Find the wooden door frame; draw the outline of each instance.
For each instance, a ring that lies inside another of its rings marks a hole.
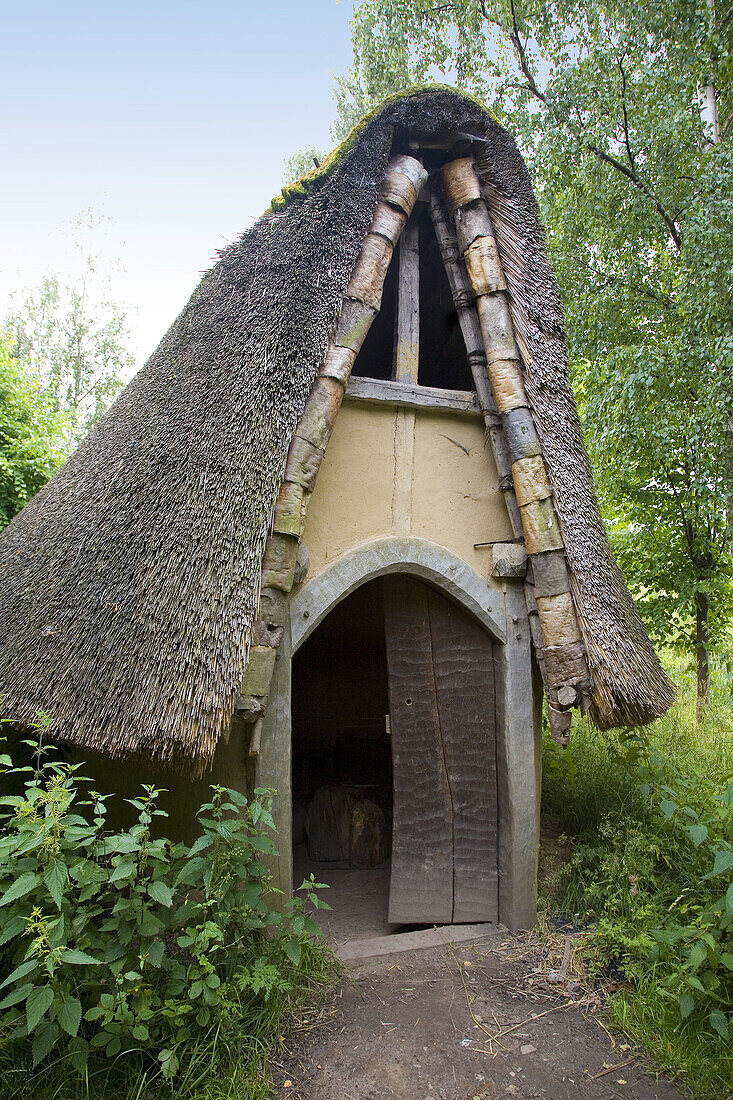
[[[500,589],[479,576],[472,568],[445,548],[423,539],[392,537],[370,541],[348,552],[294,593],[290,602],[290,616],[279,651],[269,705],[264,721],[256,772],[256,785],[277,790],[274,812],[279,835],[283,838],[274,868],[276,883],[288,896],[292,893],[291,694],[291,658],[334,607],[360,586],[387,573],[406,572],[429,583],[467,610],[487,631],[496,644],[496,720],[499,803],[499,921],[510,929],[531,927],[535,920],[541,771],[541,687],[531,652],[530,633],[522,584],[509,581]]]

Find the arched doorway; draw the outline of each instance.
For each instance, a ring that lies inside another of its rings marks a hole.
[[[494,644],[488,633],[468,612],[423,580],[402,572],[369,581],[337,605],[294,656],[292,674],[292,780],[295,841],[301,840],[300,821],[305,821],[309,854],[317,861],[366,869],[391,859],[388,916],[390,924],[472,923],[498,920],[498,812]]]
[[[463,745],[456,755],[465,770],[455,790],[463,783],[461,796],[468,806],[479,807],[478,823],[496,820],[494,840],[478,837],[482,845],[493,844],[494,853],[482,865],[489,868],[489,888],[498,893],[498,920],[512,928],[528,926],[534,921],[540,775],[538,681],[533,672],[528,622],[522,586],[509,584],[502,590],[484,580],[462,561],[444,548],[420,539],[394,537],[370,541],[344,555],[294,593],[263,731],[256,783],[279,790],[274,813],[282,841],[275,869],[277,882],[285,892],[292,888],[292,849],[285,839],[291,835],[291,764],[304,746],[297,728],[300,704],[294,697],[293,672],[297,687],[299,652],[317,635],[319,627],[335,612],[333,635],[343,637],[350,596],[381,577],[383,601],[386,583],[408,580],[445,599],[479,630],[484,648],[491,647],[495,697],[494,716],[495,808],[485,814],[480,789],[488,781],[481,769],[490,752],[477,741],[477,751]],[[382,688],[374,688],[375,704],[372,713],[361,715],[376,739],[384,732],[384,716],[393,710],[388,673],[381,676]],[[453,901],[438,915],[421,909],[417,919],[404,909],[396,918],[411,923],[443,923],[482,918],[461,913]],[[381,774],[361,773],[384,791],[390,781],[383,766]],[[413,819],[411,851],[422,854],[425,846]],[[461,860],[453,850],[453,869],[448,878],[461,880]],[[302,765],[295,759],[292,775],[296,789],[302,778]],[[372,611],[372,646],[381,629]],[[470,857],[465,864],[469,881],[477,859]],[[414,706],[415,693],[404,695],[404,707]],[[475,841],[470,826],[465,834],[467,850]],[[424,769],[413,768],[413,777],[422,782]],[[376,754],[380,760],[391,759],[382,746]],[[394,881],[408,884],[409,876],[401,873]],[[425,868],[419,865],[417,879],[425,878]],[[449,632],[438,627],[435,633],[447,637]],[[461,657],[457,664],[464,670],[467,661]],[[363,609],[352,621],[362,622]],[[445,763],[446,745],[439,745]],[[402,821],[398,810],[396,834]],[[481,888],[486,899],[486,880]],[[430,781],[435,791],[434,771]]]

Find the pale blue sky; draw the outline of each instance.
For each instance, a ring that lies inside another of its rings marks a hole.
[[[90,206],[112,219],[89,242],[109,259],[118,258],[126,270],[114,276],[114,294],[138,309],[133,321],[134,349],[141,360],[152,351],[218,249],[251,224],[280,188],[284,157],[303,145],[331,148],[329,130],[335,113],[331,77],[351,63],[349,28],[353,0],[282,0],[278,5],[238,0],[124,2],[25,0],[7,7],[3,16],[4,45],[0,67],[0,147],[4,164],[0,176],[0,319],[7,311],[8,293],[54,271],[67,278],[76,269],[70,226],[76,214]]]

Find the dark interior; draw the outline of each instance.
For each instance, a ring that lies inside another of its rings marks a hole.
[[[427,204],[420,204],[415,215],[419,220],[419,279],[420,315],[418,384],[427,386],[466,391],[473,391],[473,382],[456,310]]]
[[[389,381],[393,376],[398,262],[398,247],[395,251],[386,276],[383,291],[381,307],[369,330],[355,361],[352,374],[357,377],[365,377]]]
[[[380,579],[365,584],[337,605],[294,656],[292,664],[292,782],[295,825],[305,814],[317,790],[325,785],[353,786],[357,795],[379,805],[389,824],[392,814],[392,773],[391,744],[385,719],[389,711],[382,586]]]
[[[433,227],[428,204],[421,201],[412,216],[418,219],[420,264],[420,329],[418,385],[472,392],[473,383],[457,315]],[[354,364],[353,376],[385,380],[393,379],[399,243],[386,276],[381,308],[372,325]]]

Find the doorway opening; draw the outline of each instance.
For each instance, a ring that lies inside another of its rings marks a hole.
[[[294,877],[311,870],[331,884],[329,932],[351,938],[385,934],[403,925],[495,922],[498,918],[498,819],[494,647],[491,637],[471,615],[430,585],[402,572],[369,581],[337,605],[295,654],[292,665],[292,764]]]
[[[311,870],[331,886],[323,897],[332,908],[316,915],[324,929],[339,940],[386,934],[392,930],[387,919],[390,867],[393,784],[385,636],[383,582],[381,578],[366,583],[338,604],[294,655],[292,662],[292,713],[293,876],[296,887]]]

